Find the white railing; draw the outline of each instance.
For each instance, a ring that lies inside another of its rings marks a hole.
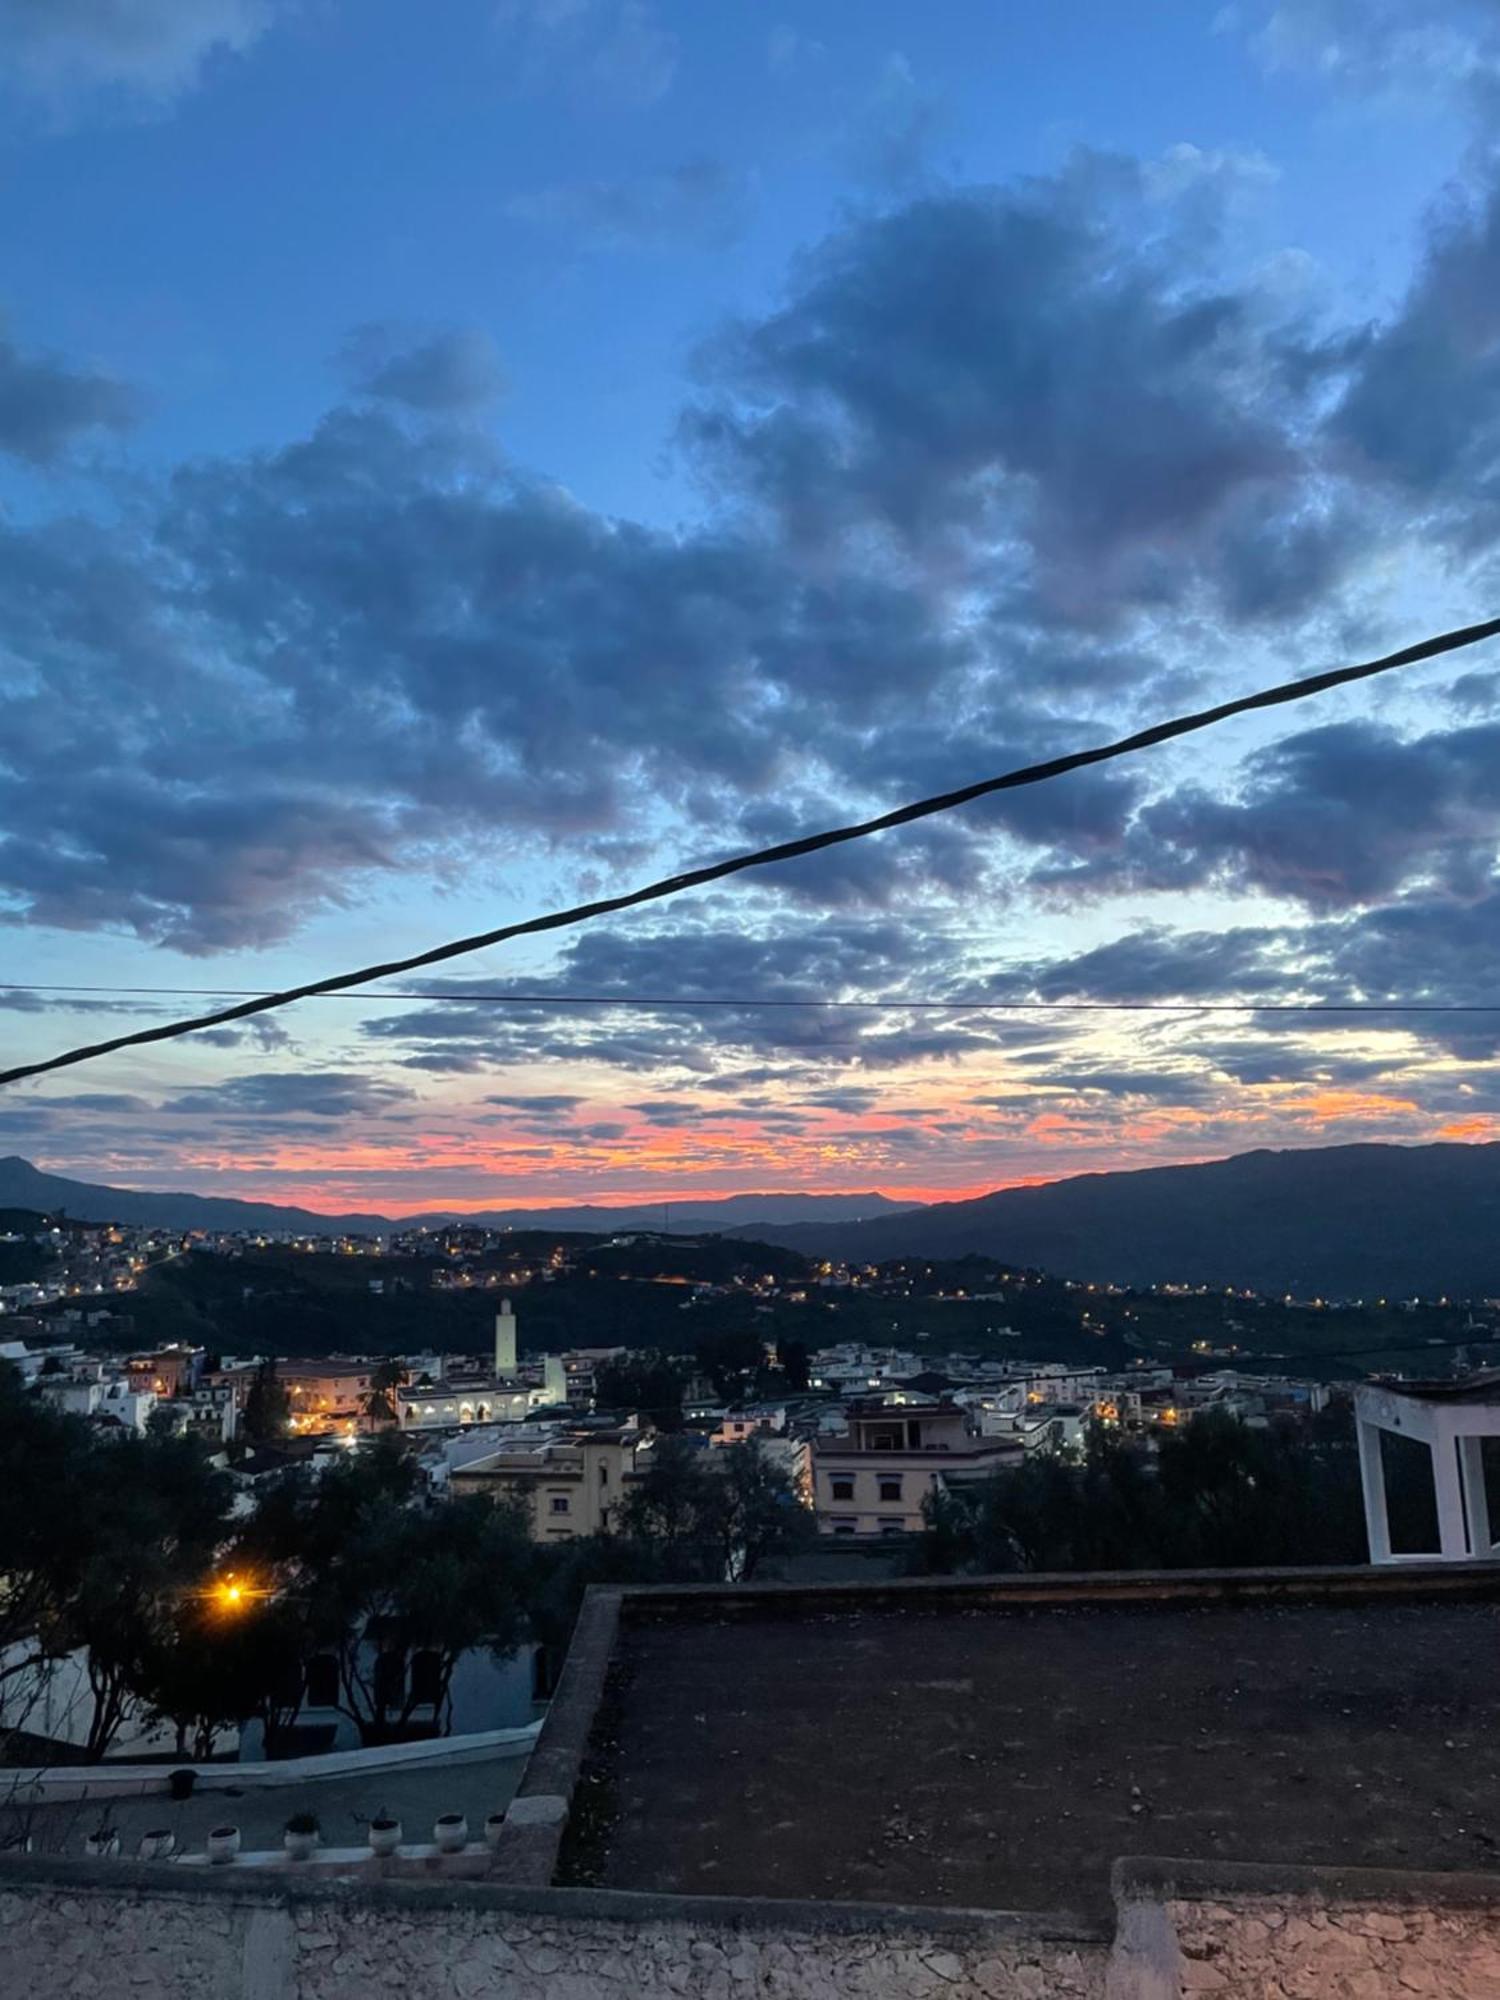
[[[181,1766],[104,1763],[87,1765],[26,1767],[0,1771],[0,1797],[12,1805],[165,1795],[170,1792],[173,1772],[180,1769],[195,1772],[194,1792],[239,1791],[279,1787],[383,1771],[395,1771],[513,1750],[517,1755],[530,1751],[541,1728],[540,1721],[519,1727],[266,1762],[220,1762]]]

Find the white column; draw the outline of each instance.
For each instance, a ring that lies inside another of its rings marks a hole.
[[[1370,1563],[1374,1564],[1387,1563],[1391,1560],[1391,1551],[1379,1426],[1357,1416],[1356,1429]]]
[[[1465,1560],[1470,1553],[1465,1521],[1456,1445],[1451,1431],[1441,1423],[1435,1426],[1435,1435],[1431,1446],[1438,1519],[1441,1556],[1447,1560]]]
[[[1466,1435],[1459,1439],[1460,1466],[1473,1555],[1483,1558],[1490,1555],[1493,1543],[1484,1473],[1482,1436]]]

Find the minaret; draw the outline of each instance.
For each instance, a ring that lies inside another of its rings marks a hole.
[[[517,1322],[508,1297],[503,1300],[495,1321],[495,1373],[497,1378],[512,1378],[517,1369]]]

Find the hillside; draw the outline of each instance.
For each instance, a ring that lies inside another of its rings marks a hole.
[[[956,1257],[974,1252],[1084,1280],[1140,1285],[1171,1281],[1235,1286],[1303,1297],[1500,1296],[1500,1144],[1358,1145],[1295,1151],[1258,1151],[1206,1164],[1087,1176],[1010,1190],[858,1224],[767,1229],[769,1239],[809,1253],[873,1262],[896,1256]]]
[[[455,1220],[493,1229],[532,1229],[603,1234],[626,1229],[661,1230],[667,1218],[674,1233],[732,1229],[760,1233],[760,1225],[791,1225],[810,1220],[838,1222],[903,1213],[906,1206],[875,1193],[829,1195],[790,1193],[748,1194],[671,1204],[668,1211],[658,1202],[599,1207],[495,1210],[461,1215],[448,1209],[396,1220],[376,1213],[323,1213],[299,1207],[188,1193],[124,1190],[41,1172],[19,1155],[0,1159],[0,1205],[51,1213],[65,1211],[74,1220],[209,1230],[371,1234],[420,1223],[433,1225]]]

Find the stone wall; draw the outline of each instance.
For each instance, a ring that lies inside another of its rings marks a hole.
[[[1500,1877],[1150,1861],[1121,1863],[1114,1873],[1120,1924],[1109,1977],[1109,2000],[1180,2000],[1180,1996],[1214,1995],[1217,2000],[1405,2000],[1428,1995],[1434,2000],[1500,2000]]]
[[[520,1888],[442,1878],[324,1881],[296,1873],[0,1856],[0,1994],[63,2000],[127,1993],[135,2000],[364,2000],[386,1992],[408,2000],[1195,2000],[1200,1994],[1231,2000],[1500,2000],[1500,1878],[1159,1862],[1118,1864],[1115,1926],[1060,1917]]]
[[[87,2000],[127,1992],[135,2000],[362,2000],[385,1992],[413,2000],[765,2000],[1103,2000],[1108,1939],[1094,1926],[965,1913],[607,1895],[584,1891],[525,1891],[462,1883],[303,1884],[219,1871],[174,1874],[169,1865],[8,1860],[0,1864],[0,1992],[40,2000]]]
[[[1229,1904],[1168,1904],[1182,1956],[1178,1982],[1184,1995],[1213,1994],[1224,2000],[1261,2000],[1269,1992],[1290,2000],[1387,2000],[1387,1996],[1428,1995],[1437,2000],[1500,2000],[1500,1927],[1494,1912],[1326,1905],[1309,1899],[1278,1904],[1248,1898]]]

